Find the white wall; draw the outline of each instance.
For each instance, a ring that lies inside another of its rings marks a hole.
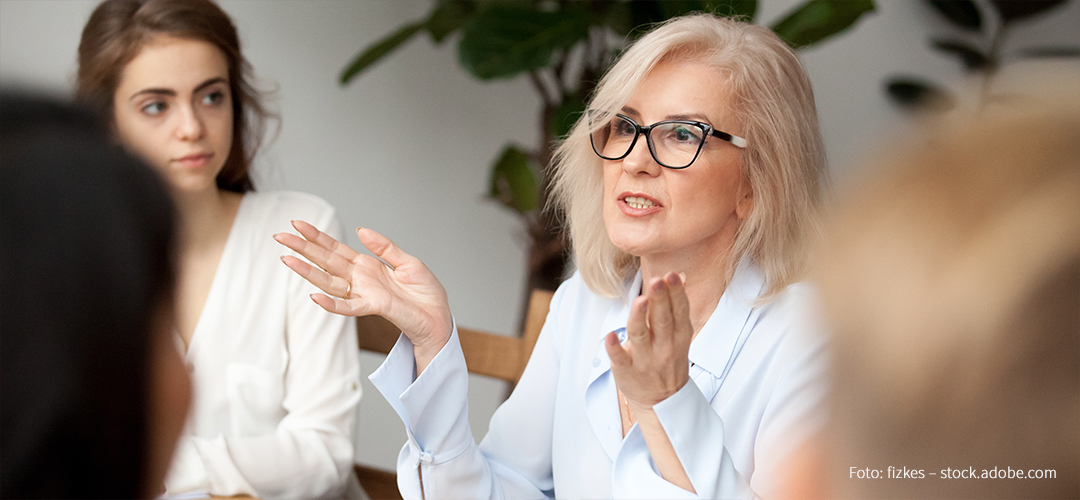
[[[347,228],[361,225],[379,230],[425,261],[446,285],[459,324],[508,334],[516,328],[524,279],[526,237],[516,217],[483,198],[489,163],[509,139],[532,148],[538,141],[539,100],[526,79],[485,83],[474,80],[457,67],[454,42],[435,47],[424,34],[344,89],[337,84],[337,74],[355,52],[403,23],[423,16],[431,6],[429,1],[220,0],[238,26],[246,55],[263,81],[278,86],[277,103],[284,121],[279,138],[258,161],[256,181],[261,189],[289,189],[314,193],[334,204]],[[912,121],[888,103],[882,91],[887,74],[913,74],[950,84],[963,76],[957,63],[928,49],[929,35],[953,32],[921,1],[879,0],[878,10],[843,37],[802,52],[814,84],[822,127],[835,176],[841,180],[856,170],[850,164],[876,142],[896,137]],[[0,85],[31,87],[58,94],[69,94],[80,31],[96,0],[0,0]],[[405,436],[398,420],[379,394],[367,383],[359,417],[358,460],[391,468]],[[1074,2],[1053,16],[1019,25],[1011,39],[1017,45],[1031,43],[1080,46],[1080,2]],[[505,393],[502,384],[475,376],[471,386],[471,417],[476,435],[486,432],[486,420]],[[758,18],[768,23],[780,17],[800,0],[762,0]],[[363,355],[365,376],[378,365],[379,356]],[[359,244],[354,234],[348,243]]]

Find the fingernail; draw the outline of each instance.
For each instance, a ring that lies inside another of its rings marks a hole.
[[[680,272],[679,275],[682,282],[683,283],[685,284],[686,282],[686,274],[682,272]]]
[[[666,280],[668,285],[673,286],[674,286],[678,285],[680,281],[678,275],[674,273],[669,273]]]

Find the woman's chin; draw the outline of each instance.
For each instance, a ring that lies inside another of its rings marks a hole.
[[[644,237],[644,235],[635,235],[615,234],[609,233],[609,238],[613,245],[622,252],[636,257],[640,257],[645,254],[649,253],[649,249],[655,242],[653,239]]]

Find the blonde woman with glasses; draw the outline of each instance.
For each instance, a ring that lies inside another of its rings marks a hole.
[[[476,445],[468,423],[466,367],[444,289],[423,264],[371,229],[357,230],[362,244],[387,263],[355,252],[304,222],[295,225],[303,238],[283,233],[276,238],[320,267],[286,256],[286,264],[327,293],[313,297],[326,310],[345,315],[380,314],[404,329],[397,345],[371,379],[404,421],[409,438],[398,459],[399,485],[405,498],[695,498],[745,498],[770,495],[777,482],[777,463],[821,422],[823,348],[804,319],[808,289],[795,283],[803,265],[803,236],[812,229],[824,162],[812,92],[805,71],[792,51],[766,28],[705,15],[670,20],[636,42],[603,78],[585,113],[556,153],[554,199],[566,218],[578,271],[556,291],[544,328],[518,386],[493,417],[486,438]]]

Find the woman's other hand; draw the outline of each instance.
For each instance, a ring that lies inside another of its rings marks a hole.
[[[620,346],[618,336],[613,332],[607,335],[606,344],[616,385],[622,392],[635,414],[652,410],[652,406],[664,400],[682,388],[689,379],[689,366],[688,353],[693,334],[689,311],[689,304],[682,278],[673,272],[643,285],[644,293],[633,301],[627,327],[627,341]]]
[[[665,277],[651,279],[648,284],[643,284],[643,294],[633,301],[627,327],[628,340],[621,346],[616,333],[609,333],[605,340],[616,385],[625,398],[629,413],[626,417],[635,419],[657,468],[664,479],[690,492],[696,491],[659,419],[652,407],[679,391],[689,380],[689,347],[694,333],[690,318],[688,299],[684,287],[684,278],[670,272]]]
[[[291,269],[325,293],[312,295],[313,301],[331,313],[353,316],[380,315],[400,327],[414,345],[418,376],[448,340],[452,329],[452,319],[445,289],[430,270],[418,259],[404,252],[386,237],[371,229],[357,228],[357,234],[361,242],[376,258],[358,252],[305,222],[293,220],[293,226],[304,238],[288,233],[274,234],[275,240],[308,259],[318,267],[292,256],[283,256],[282,260]]]

